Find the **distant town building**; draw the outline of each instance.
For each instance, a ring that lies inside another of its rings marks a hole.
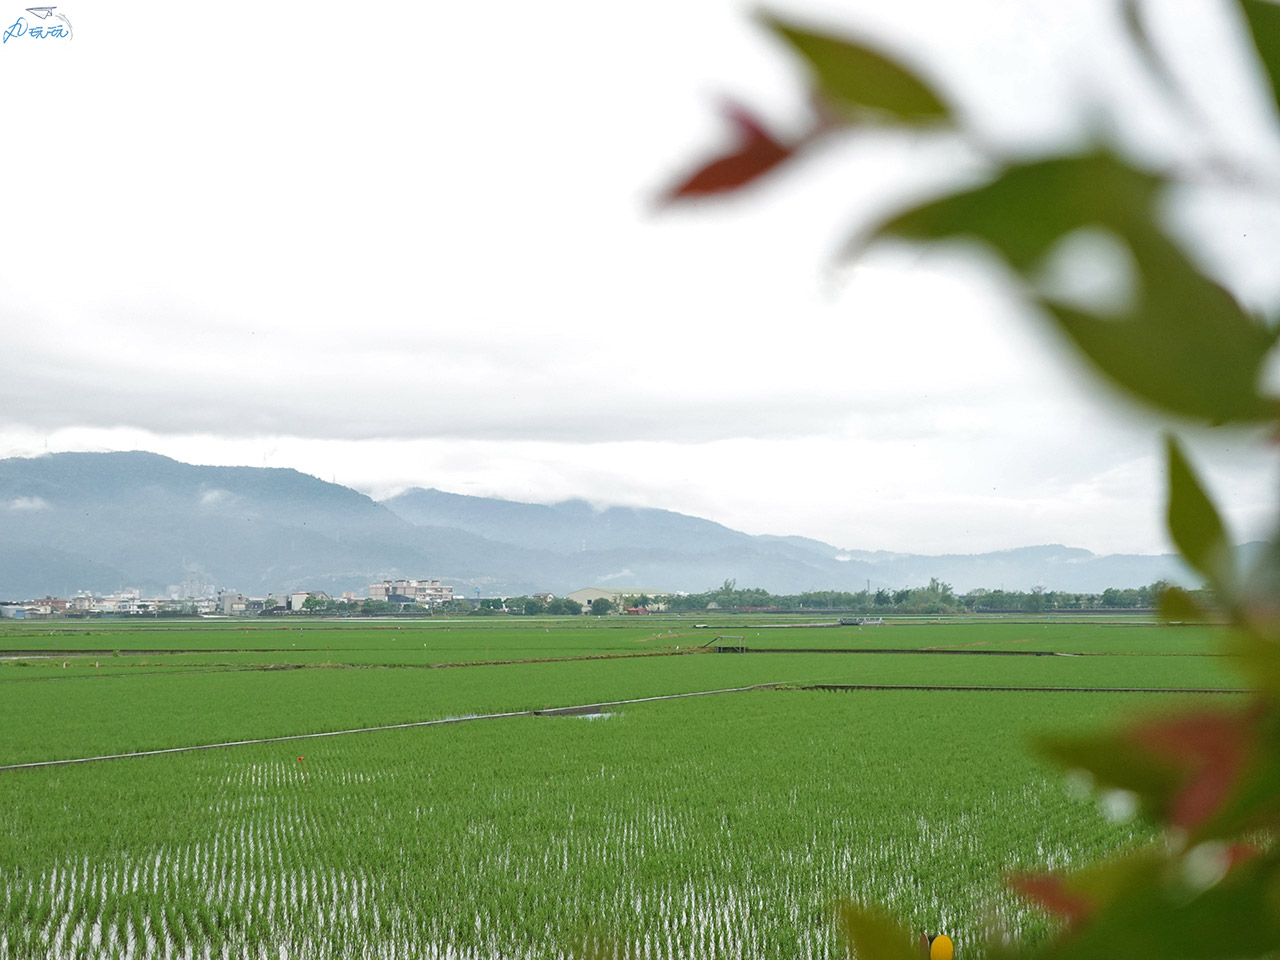
[[[288,610],[296,612],[300,612],[306,610],[306,602],[309,598],[313,597],[322,602],[328,602],[331,598],[324,591],[295,591],[289,595]]]
[[[140,614],[147,605],[142,600],[140,591],[136,589],[127,589],[118,592],[94,598],[92,612],[99,613],[129,615]]]
[[[396,580],[385,580],[380,583],[371,584],[369,588],[369,598],[375,600],[387,600],[393,597],[403,597],[410,601],[426,605],[436,605],[450,603],[453,598],[453,587],[443,584],[438,580],[398,579]]]
[[[304,610],[307,599],[313,597],[325,603],[330,599],[323,591],[293,591],[269,594],[266,599],[247,597],[235,591],[223,590],[215,596],[173,598],[169,597],[143,597],[138,589],[127,589],[116,593],[96,595],[89,591],[80,591],[69,599],[48,596],[34,600],[0,602],[0,618],[40,619],[70,617],[150,617],[173,616],[249,616],[265,612],[282,613],[295,610]]]
[[[242,616],[249,612],[249,601],[242,594],[229,592],[222,592],[218,598],[220,614],[227,616]]]
[[[568,594],[568,598],[588,608],[595,599],[605,599],[611,602],[615,608],[624,609],[624,598],[634,598],[643,597],[647,598],[645,605],[647,612],[666,610],[666,605],[654,598],[669,595],[672,591],[649,589],[637,587],[617,588],[594,588],[581,589]]]

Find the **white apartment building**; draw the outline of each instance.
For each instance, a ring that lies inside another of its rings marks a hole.
[[[387,580],[369,586],[370,599],[385,600],[390,596],[404,596],[415,602],[427,605],[434,605],[448,603],[453,599],[453,588],[448,585],[442,585],[440,580],[399,579]]]

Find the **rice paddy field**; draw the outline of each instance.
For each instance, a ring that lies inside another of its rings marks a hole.
[[[845,957],[832,920],[841,899],[880,902],[920,931],[949,933],[966,960],[993,929],[1044,937],[1050,922],[1004,890],[1008,870],[1042,870],[1087,861],[1154,838],[1152,824],[1109,817],[1099,798],[1077,794],[1027,747],[1036,732],[1084,728],[1205,699],[1222,703],[1241,684],[1210,628],[1123,623],[969,620],[837,628],[821,626],[586,618],[570,621],[428,622],[4,623],[0,635],[0,958],[538,958],[582,955],[584,942],[637,959]]]

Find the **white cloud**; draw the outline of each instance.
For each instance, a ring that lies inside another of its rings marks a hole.
[[[39,511],[51,509],[51,504],[39,496],[31,496],[27,497],[18,497],[9,501],[7,505],[8,509],[15,511]]]

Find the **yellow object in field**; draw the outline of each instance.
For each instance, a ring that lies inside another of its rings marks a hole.
[[[951,940],[945,935],[938,935],[931,941],[929,949],[929,960],[953,960],[954,950]]]

